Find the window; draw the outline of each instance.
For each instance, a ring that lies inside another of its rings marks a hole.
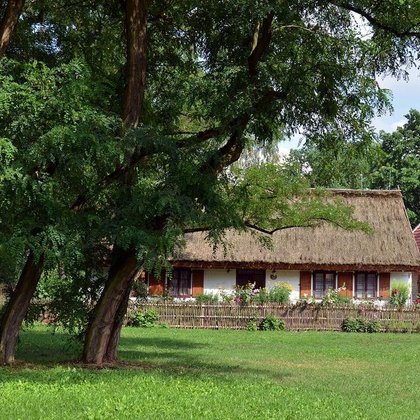
[[[172,296],[180,297],[185,296],[191,296],[191,286],[192,288],[191,279],[191,269],[174,269],[172,274],[172,278],[168,278],[167,286],[168,294]]]
[[[377,273],[359,272],[361,273],[356,273],[355,284],[355,297],[359,299],[363,299],[376,298],[377,296],[378,282],[378,278]]]
[[[265,287],[265,270],[244,270],[238,269],[236,272],[236,285],[241,286],[245,286],[250,283],[253,284],[255,283],[255,288],[261,289]]]
[[[334,272],[315,272],[313,276],[313,291],[314,297],[319,299],[324,297],[330,289],[336,289],[336,276]]]

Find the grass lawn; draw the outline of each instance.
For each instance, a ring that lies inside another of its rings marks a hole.
[[[18,354],[18,358],[26,362],[15,368],[0,368],[0,419],[22,419],[77,418],[100,419],[108,418],[175,419],[203,418],[236,419],[306,419],[331,418],[420,419],[420,334],[367,334],[222,331],[126,328],[123,333],[120,355],[124,362],[120,368],[88,370],[71,363],[57,364],[76,357],[79,346],[69,343],[64,334],[51,335],[43,326],[23,332]]]

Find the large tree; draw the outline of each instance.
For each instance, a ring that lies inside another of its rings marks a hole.
[[[11,117],[1,122],[8,148],[15,151],[9,167],[19,175],[8,178],[1,204],[8,212],[15,204],[23,209],[31,205],[36,209],[34,217],[18,212],[12,223],[3,223],[5,241],[11,240],[15,225],[20,227],[20,255],[27,258],[18,285],[2,320],[0,349],[3,363],[12,363],[19,325],[45,262],[54,265],[54,257],[71,245],[76,249],[85,249],[87,237],[94,248],[105,243],[111,250],[109,276],[88,327],[84,354],[85,362],[98,364],[115,358],[121,320],[132,277],[141,265],[151,267],[164,260],[182,240],[183,231],[208,228],[210,238],[219,239],[226,227],[258,229],[258,224],[231,197],[241,197],[241,188],[232,190],[232,173],[225,170],[239,158],[248,143],[264,146],[278,140],[281,134],[302,131],[307,135],[323,139],[338,131],[348,139],[357,140],[369,134],[369,120],[376,110],[387,106],[386,94],[376,85],[375,78],[379,73],[400,74],[402,66],[413,61],[419,35],[419,7],[416,2],[390,0],[381,3],[366,1],[277,2],[241,0],[175,2],[136,0],[106,2],[97,0],[69,5],[65,2],[33,2],[24,10],[7,53],[25,69],[38,68],[30,59],[46,62],[44,70],[29,77],[30,69],[14,75],[12,62],[5,59],[2,71],[3,83],[7,86],[13,81],[16,92],[2,102],[7,108],[6,116],[14,115],[16,102],[21,105],[20,116],[34,122],[9,124]],[[58,111],[52,119],[36,118],[39,109],[49,111],[32,98],[36,91],[23,96],[18,93],[40,79],[42,87],[57,86]],[[62,97],[60,78],[76,56],[83,62],[81,92],[71,89],[65,94],[80,99],[80,104]],[[82,119],[85,105],[96,117],[93,124]],[[367,36],[356,15],[362,18],[372,32]],[[91,124],[91,136],[81,134]],[[79,159],[85,163],[79,171],[75,163]],[[18,179],[23,184],[19,190],[13,188]],[[272,225],[261,229],[268,232],[277,227]],[[277,217],[272,222],[281,225]]]

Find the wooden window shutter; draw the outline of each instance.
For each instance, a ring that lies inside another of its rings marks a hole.
[[[164,294],[165,290],[165,272],[166,271],[162,270],[160,278],[155,278],[157,277],[153,273],[149,273],[149,289],[148,294],[152,296],[160,296]]]
[[[381,298],[388,299],[390,296],[390,273],[380,273],[379,276],[379,297]]]
[[[204,270],[193,270],[192,273],[192,295],[193,297],[203,293],[204,291]]]
[[[347,290],[340,292],[341,297],[342,296],[352,298],[353,294],[353,273],[351,272],[342,272],[338,273],[338,288],[343,287],[344,284],[346,289]]]
[[[300,274],[300,298],[302,298],[306,295],[308,298],[311,294],[311,272],[307,271],[301,271]]]

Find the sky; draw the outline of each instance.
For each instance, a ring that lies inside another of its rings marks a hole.
[[[372,124],[379,130],[383,130],[388,132],[393,131],[399,126],[401,126],[407,121],[404,117],[409,111],[412,108],[420,110],[420,69],[412,69],[409,73],[409,81],[397,80],[389,77],[378,81],[381,87],[391,90],[393,95],[393,105],[394,109],[393,114],[375,118]]]
[[[387,132],[395,131],[398,126],[402,126],[406,121],[404,117],[409,111],[412,108],[420,110],[420,67],[417,69],[413,68],[409,70],[409,81],[399,80],[389,77],[382,79],[378,79],[378,82],[381,87],[391,90],[392,94],[392,98],[393,112],[374,118],[372,124],[378,131],[383,130]],[[281,142],[279,149],[281,154],[287,154],[291,148],[297,148],[299,144],[299,135],[289,141]]]

